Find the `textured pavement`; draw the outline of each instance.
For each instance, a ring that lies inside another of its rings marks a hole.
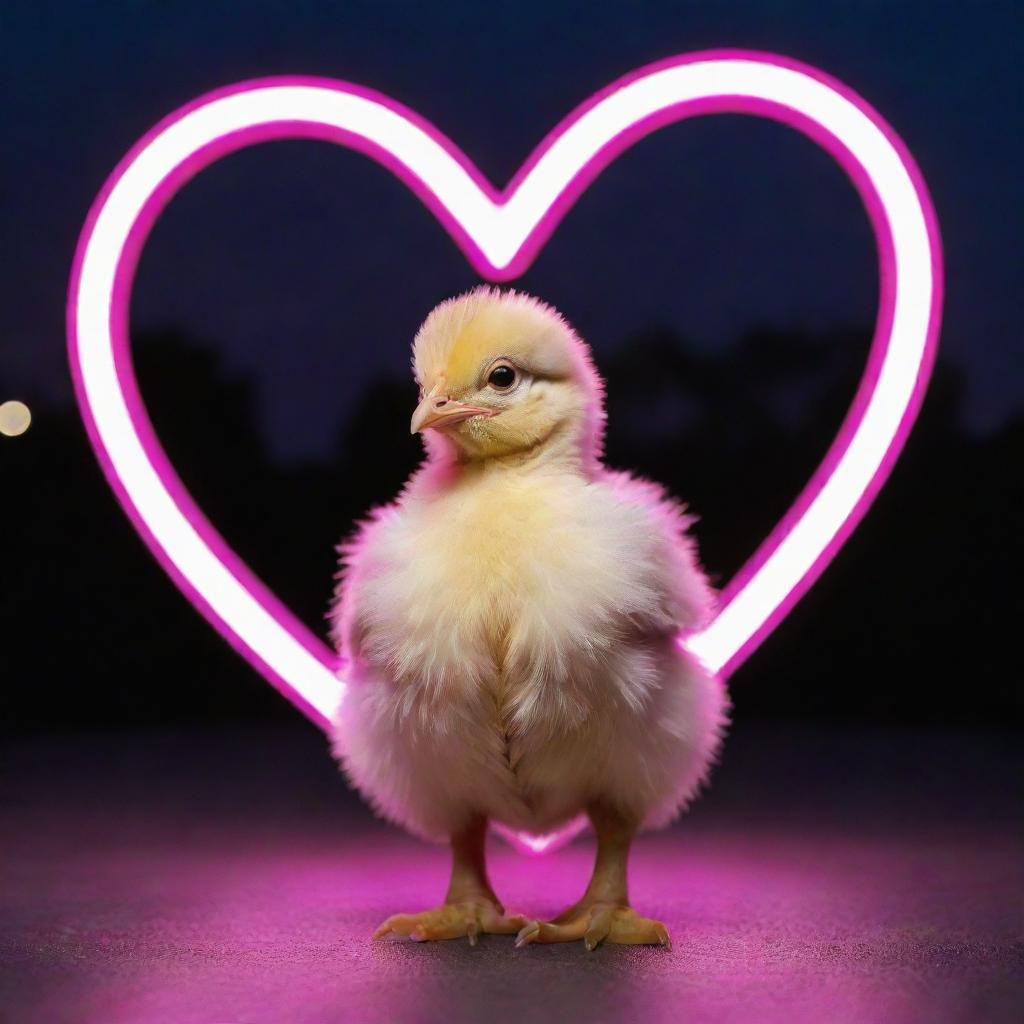
[[[436,904],[446,883],[446,853],[374,821],[337,778],[319,736],[299,722],[291,731],[22,740],[8,747],[2,768],[2,892],[0,896],[0,1022],[279,1024],[314,1022],[612,1021],[763,1022],[1016,1022],[1024,1017],[1024,849],[1019,832],[1021,758],[1008,737],[735,730],[715,784],[681,825],[639,841],[633,858],[633,904],[670,925],[675,950],[605,946],[589,954],[578,944],[515,950],[509,938],[484,936],[476,949],[461,940],[434,944],[368,940],[373,927],[388,914]],[[492,838],[492,880],[513,909],[550,915],[575,899],[586,880],[593,849],[588,838],[547,857],[527,858]]]

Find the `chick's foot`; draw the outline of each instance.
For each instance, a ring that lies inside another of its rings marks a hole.
[[[589,952],[601,943],[661,945],[671,950],[671,941],[667,928],[663,923],[640,915],[628,905],[598,902],[575,906],[550,922],[531,921],[519,931],[515,945],[519,947],[535,943],[552,943],[581,940]]]
[[[434,909],[414,914],[395,914],[383,922],[373,934],[373,939],[380,939],[391,933],[409,937],[416,941],[440,940],[467,937],[470,945],[476,945],[480,934],[516,934],[531,923],[524,915],[508,915],[498,903],[486,898],[478,898],[446,903]]]

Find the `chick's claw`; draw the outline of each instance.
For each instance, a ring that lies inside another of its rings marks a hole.
[[[530,921],[517,935],[516,946],[520,947],[534,943],[552,943],[582,940],[587,950],[591,951],[602,942],[617,944],[640,944],[659,945],[671,950],[671,940],[666,926],[660,922],[640,915],[630,907],[621,905],[596,903],[562,915],[553,922]]]
[[[408,937],[415,941],[424,941],[450,939],[466,937],[471,945],[477,945],[480,934],[516,934],[530,922],[524,915],[508,915],[496,904],[488,900],[481,899],[448,903],[434,909],[414,914],[395,914],[383,922],[373,933],[373,939],[380,939],[390,934]]]

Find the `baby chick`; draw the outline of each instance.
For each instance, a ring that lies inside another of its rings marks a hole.
[[[662,826],[678,816],[704,780],[721,740],[727,702],[719,681],[676,644],[678,634],[706,623],[714,600],[686,531],[692,519],[658,485],[602,466],[603,386],[584,343],[556,310],[525,294],[482,287],[441,304],[428,315],[413,342],[413,366],[421,394],[410,428],[423,434],[426,457],[393,504],[375,509],[341,548],[342,568],[331,618],[334,641],[347,660],[348,692],[334,730],[334,748],[348,777],[381,815],[428,839],[450,842],[454,860],[446,902],[435,910],[390,916],[377,930],[423,940],[518,932],[517,945],[583,939],[589,950],[600,942],[670,944],[666,927],[630,908],[626,860],[636,830]],[[549,923],[506,913],[487,877],[484,843],[488,820],[536,833],[551,830],[585,811],[598,837],[593,876],[581,900]]]

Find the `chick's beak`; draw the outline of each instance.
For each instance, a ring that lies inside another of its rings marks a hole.
[[[496,414],[496,410],[464,403],[451,399],[446,392],[444,379],[437,382],[423,398],[413,413],[409,431],[414,434],[429,428],[441,428],[458,423],[476,416],[491,416]]]

